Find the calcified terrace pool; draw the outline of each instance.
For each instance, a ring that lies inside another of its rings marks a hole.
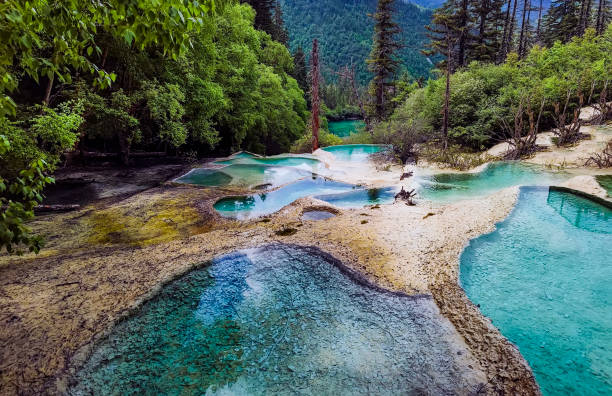
[[[295,394],[458,394],[474,392],[485,381],[482,372],[470,365],[473,359],[449,321],[442,316],[432,299],[426,296],[407,296],[384,291],[365,282],[332,258],[317,250],[281,245],[272,245],[260,249],[241,251],[221,257],[169,284],[134,315],[116,326],[110,335],[99,344],[88,361],[73,379],[69,392],[73,395],[105,394],[213,394],[230,395]]]
[[[509,217],[498,225],[495,231],[472,241],[461,256],[461,283],[468,296],[505,336],[519,347],[520,351],[529,363],[544,395],[612,395],[612,209],[568,192],[540,187],[536,188],[522,188],[517,205]]]
[[[510,162],[496,162],[487,164],[481,171],[472,173],[444,173],[427,176],[416,176],[419,198],[443,203],[483,196],[508,187],[525,185],[532,186],[547,186],[561,183],[570,178],[569,174],[548,169],[541,166],[508,161]]]

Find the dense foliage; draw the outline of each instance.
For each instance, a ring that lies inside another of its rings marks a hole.
[[[325,79],[330,81],[336,79],[335,72],[345,65],[356,64],[356,74],[361,85],[366,86],[371,77],[367,70],[365,61],[371,51],[374,22],[368,15],[376,12],[377,0],[357,0],[353,1],[335,0],[312,1],[308,0],[282,0],[283,15],[290,35],[290,46],[294,52],[299,47],[310,48],[313,37],[319,40],[322,65],[322,72]],[[427,58],[419,53],[419,49],[423,48],[427,41],[425,26],[430,20],[433,11],[415,5],[409,2],[397,1],[395,17],[403,32],[399,40],[406,46],[398,53],[403,68],[415,77],[428,76],[431,65]]]
[[[2,245],[11,250],[22,243],[36,251],[40,243],[30,235],[22,222],[32,216],[32,208],[42,200],[42,187],[49,181],[43,172],[52,172],[65,154],[72,151],[88,158],[98,152],[118,153],[117,159],[128,165],[132,151],[154,151],[185,156],[242,149],[269,154],[288,151],[292,143],[304,134],[308,115],[304,94],[293,77],[294,61],[286,46],[254,27],[255,11],[248,5],[228,1],[211,14],[212,2],[171,1],[165,2],[114,2],[98,7],[88,2],[74,0],[69,2],[31,2],[29,8],[18,2],[9,1],[0,5],[0,53],[1,93],[0,114],[0,134],[2,138],[0,199]]]
[[[612,77],[612,24],[603,35],[597,37],[594,30],[587,30],[583,37],[575,37],[568,43],[557,42],[550,48],[534,47],[524,59],[519,60],[517,54],[511,54],[505,62],[499,65],[474,62],[451,76],[449,135],[452,143],[479,150],[484,149],[506,138],[505,125],[511,125],[520,101],[535,111],[544,102],[541,124],[543,128],[554,126],[555,104],[561,104],[570,96],[569,108],[574,109],[580,104],[580,96],[596,101],[610,87],[605,85]],[[380,131],[400,129],[417,124],[421,136],[427,140],[438,139],[442,121],[440,116],[443,106],[446,80],[442,78],[430,80],[424,88],[412,90],[403,104],[398,107],[390,119],[392,123],[383,123],[376,129]],[[527,128],[527,115],[525,112],[525,128]]]

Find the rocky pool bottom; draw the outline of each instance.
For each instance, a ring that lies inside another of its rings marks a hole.
[[[470,394],[484,386],[485,378],[453,326],[440,313],[429,295],[410,296],[385,291],[368,283],[332,258],[317,250],[277,244],[221,256],[202,269],[195,270],[164,287],[158,295],[144,304],[138,312],[115,327],[110,335],[99,344],[90,359],[75,377],[69,393],[74,395],[91,394],[308,394]]]
[[[544,395],[584,394],[589,395],[612,395],[612,260],[612,209],[572,193],[548,188],[522,188],[517,205],[508,218],[499,224],[495,231],[471,241],[461,257],[461,283],[468,296],[507,338],[518,346],[521,352],[531,366]]]

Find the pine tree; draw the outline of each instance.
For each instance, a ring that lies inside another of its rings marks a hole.
[[[498,59],[499,63],[505,61],[507,54],[513,50],[514,31],[516,24],[516,16],[517,8],[519,0],[509,0],[507,5],[506,16],[504,31],[503,40]],[[512,12],[509,11],[512,9]]]
[[[602,34],[606,28],[609,22],[612,18],[611,11],[607,0],[599,0],[596,16],[595,27],[597,34]]]
[[[394,86],[394,82],[399,64],[396,55],[397,51],[403,47],[395,37],[401,32],[398,24],[393,21],[393,7],[395,0],[378,0],[377,11],[372,16],[375,22],[374,30],[373,45],[369,59],[366,60],[369,69],[374,75],[369,88],[370,94],[372,98],[372,103],[369,107],[369,113],[373,120],[380,121],[386,117],[391,109],[391,102],[389,96]]]
[[[274,0],[242,0],[242,2],[246,2],[254,9],[256,13],[254,25],[256,29],[264,31],[274,37],[274,35],[276,28],[273,19],[272,14],[274,7],[275,9],[276,1]]]
[[[294,62],[294,67],[293,76],[296,80],[301,89],[305,92],[309,91],[308,90],[308,80],[306,62],[306,57],[302,47],[299,45],[293,56]]]
[[[289,42],[289,35],[287,30],[284,25],[282,10],[279,2],[276,1],[274,12],[274,34],[271,35],[274,40],[279,42],[287,46]]]
[[[579,33],[580,29],[581,1],[573,0],[552,0],[551,6],[543,20],[542,38],[544,43],[548,46],[552,45],[556,41],[566,42]]]
[[[474,38],[474,41],[470,48],[468,60],[476,60],[486,62],[490,62],[494,61],[502,43],[502,34],[504,26],[504,15],[503,6],[507,0],[472,0],[471,11],[474,16],[476,21],[477,33]]]
[[[314,38],[311,57],[311,75],[310,73],[311,81],[311,98],[312,108],[311,113],[312,117],[311,121],[313,141],[313,145],[312,152],[316,151],[319,147],[319,116],[320,110],[319,87],[320,72],[319,65],[318,40]]]

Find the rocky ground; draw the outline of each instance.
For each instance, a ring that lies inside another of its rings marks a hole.
[[[32,393],[55,393],[63,391],[71,374],[87,357],[96,340],[108,333],[115,323],[157,292],[165,283],[223,253],[275,242],[318,247],[382,287],[412,294],[431,294],[442,312],[452,323],[470,351],[475,367],[482,368],[488,381],[487,393],[538,394],[539,390],[530,369],[516,348],[503,337],[467,298],[458,283],[459,256],[469,240],[492,230],[513,209],[518,188],[505,189],[487,197],[442,206],[425,203],[410,207],[402,202],[353,210],[334,208],[325,203],[308,198],[297,201],[272,216],[243,222],[221,218],[211,207],[222,196],[240,193],[240,189],[211,189],[167,183],[133,195],[86,205],[78,211],[38,217],[31,226],[47,238],[47,246],[38,256],[0,257],[0,379],[3,394]],[[402,168],[356,170],[336,164],[338,173],[352,173],[350,181],[371,185],[398,183]],[[582,176],[566,182],[568,187],[602,196],[591,176]],[[325,221],[303,221],[302,212],[314,209],[329,210],[337,215]]]

